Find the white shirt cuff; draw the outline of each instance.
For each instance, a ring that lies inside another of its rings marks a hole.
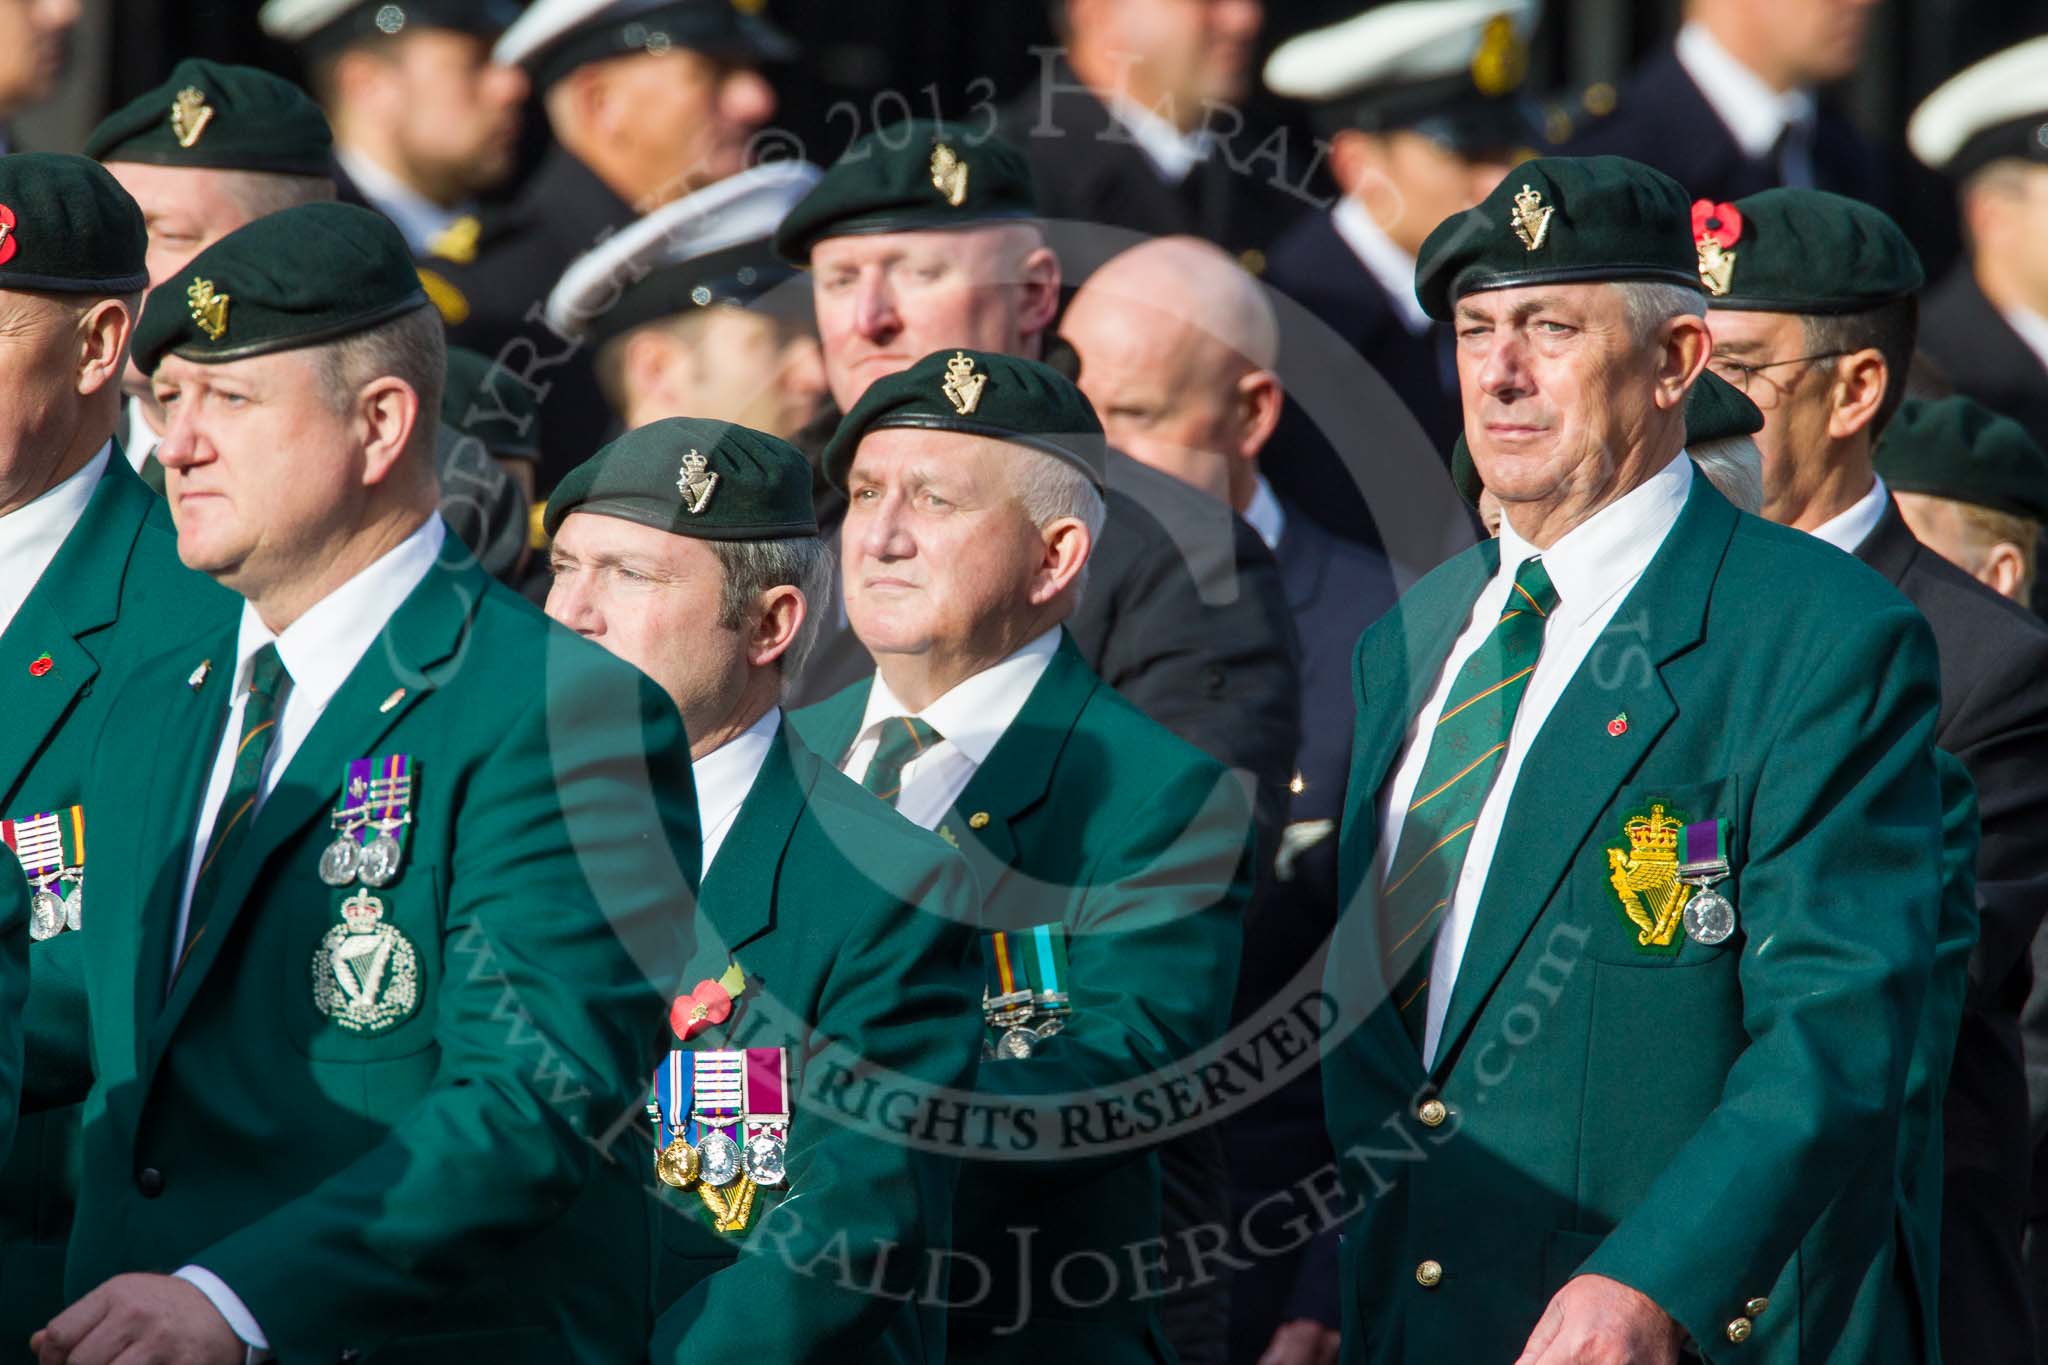
[[[248,1346],[245,1365],[259,1365],[273,1359],[268,1347],[267,1338],[239,1296],[211,1271],[199,1265],[186,1265],[174,1272],[174,1276],[193,1285],[205,1296],[238,1338]]]

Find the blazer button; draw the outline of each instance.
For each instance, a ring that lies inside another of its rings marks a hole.
[[[1762,1297],[1758,1297],[1748,1300],[1745,1306],[1745,1314],[1752,1319],[1762,1316],[1769,1307],[1769,1299]]]
[[[1440,1263],[1435,1260],[1425,1260],[1418,1265],[1414,1275],[1418,1284],[1425,1289],[1433,1289],[1441,1282],[1444,1272]]]
[[[1443,1124],[1448,1116],[1447,1106],[1439,1099],[1431,1098],[1419,1106],[1417,1116],[1424,1125],[1434,1128]]]
[[[1747,1340],[1752,1335],[1753,1325],[1750,1319],[1746,1317],[1738,1317],[1731,1321],[1726,1328],[1726,1335],[1731,1342],[1739,1344]]]
[[[138,1190],[144,1197],[153,1199],[161,1195],[165,1186],[165,1181],[160,1171],[152,1166],[139,1171],[136,1182]]]

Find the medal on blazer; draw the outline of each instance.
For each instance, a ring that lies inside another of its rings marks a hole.
[[[383,888],[395,881],[402,865],[405,833],[411,821],[413,783],[409,755],[393,755],[352,760],[345,771],[342,802],[329,816],[337,835],[322,853],[318,875],[328,885],[345,888],[358,880],[368,887]]]
[[[993,1059],[1019,1060],[1031,1057],[1037,1045],[1060,1031],[1071,1006],[1066,989],[1067,975],[1065,926],[1048,922],[1020,932],[992,932],[984,958],[990,976],[984,992],[984,1019],[996,1038],[986,1046],[985,1055]]]
[[[1681,837],[1681,860],[1677,870],[1678,879],[1695,888],[1682,914],[1686,935],[1703,946],[1717,946],[1732,936],[1736,927],[1735,906],[1712,887],[1730,874],[1726,845],[1726,827],[1717,819],[1685,824]]]
[[[30,934],[35,941],[46,941],[67,929],[78,930],[82,924],[83,827],[82,805],[18,820],[0,821],[0,837],[17,856],[31,889]]]
[[[781,1186],[786,1178],[786,1150],[790,1113],[785,1053],[781,1047],[758,1047],[745,1050],[746,1098],[743,1157],[744,1174],[757,1186],[773,1188]]]
[[[699,1168],[698,1151],[688,1138],[691,1122],[693,1070],[689,1053],[678,1050],[669,1054],[663,1067],[656,1073],[654,1105],[658,1148],[655,1164],[656,1177],[673,1188],[686,1190],[697,1177]]]
[[[405,934],[384,918],[384,903],[360,889],[341,904],[342,923],[332,926],[315,951],[312,965],[314,1006],[347,1031],[368,1035],[384,1032],[411,1016],[420,1002],[418,954]]]
[[[735,1233],[744,1230],[750,1217],[754,1195],[754,1181],[746,1174],[738,1134],[742,1131],[746,1085],[746,1063],[744,1050],[704,1050],[691,1054],[694,1066],[694,1096],[691,1114],[700,1133],[696,1192],[713,1216],[714,1226],[720,1232]]]

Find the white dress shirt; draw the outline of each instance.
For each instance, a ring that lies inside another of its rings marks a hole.
[[[1811,530],[1810,534],[1846,552],[1853,553],[1874,530],[1889,504],[1889,492],[1881,477],[1873,476],[1873,486],[1857,502]]]
[[[349,149],[335,148],[336,160],[371,206],[396,225],[416,258],[430,255],[433,242],[459,219],[475,210],[472,203],[450,208],[434,203],[374,161]]]
[[[1256,475],[1253,495],[1242,515],[1270,550],[1277,551],[1285,529],[1285,512],[1264,475]]]
[[[170,972],[182,956],[197,872],[230,785],[255,654],[274,641],[290,680],[259,786],[258,805],[248,816],[251,822],[328,704],[387,625],[392,614],[432,570],[446,535],[442,518],[432,515],[404,541],[310,608],[280,634],[273,634],[246,602],[238,631],[232,701],[190,849],[170,961],[165,968]],[[175,1273],[204,1292],[240,1339],[252,1347],[251,1360],[267,1349],[267,1339],[237,1295],[205,1267],[187,1265]]]
[[[122,445],[124,456],[135,471],[140,475],[145,464],[161,443],[162,437],[151,428],[144,414],[141,402],[133,397],[126,400],[124,409],[126,416]]]
[[[1111,115],[1128,133],[1164,181],[1171,185],[1181,184],[1198,164],[1209,158],[1214,140],[1205,126],[1185,134],[1171,122],[1138,101],[1117,97],[1107,103]]]
[[[1817,108],[1813,95],[1805,89],[1777,92],[1743,64],[1697,20],[1683,25],[1676,40],[1676,57],[1746,156],[1754,160],[1770,158],[1782,134],[1791,125],[1811,129]],[[1801,183],[1811,182],[1810,161]]]
[[[1420,303],[1415,290],[1416,260],[1393,241],[1357,198],[1346,196],[1332,211],[1332,226],[1391,300],[1407,331],[1419,337],[1427,332],[1432,322]]]
[[[1060,646],[1060,628],[1052,628],[992,666],[960,682],[920,712],[913,712],[895,697],[878,671],[874,678],[859,732],[840,770],[857,781],[864,776],[878,747],[883,723],[895,716],[915,716],[933,727],[940,738],[904,767],[896,807],[899,813],[925,829],[935,829],[1019,713]]]
[[[108,464],[112,445],[110,440],[76,472],[25,505],[0,518],[0,632],[6,631],[82,516]]]
[[[2015,332],[2039,360],[2044,369],[2048,371],[2048,319],[2023,307],[2015,306],[2009,309],[2001,310],[2001,314]]]
[[[1695,476],[1691,459],[1683,452],[1649,480],[1596,513],[1541,552],[1520,537],[1505,516],[1499,534],[1499,569],[1474,602],[1467,626],[1454,643],[1434,689],[1412,725],[1399,762],[1382,793],[1379,874],[1383,884],[1440,715],[1459,670],[1496,627],[1522,562],[1539,555],[1559,598],[1545,629],[1540,655],[1517,710],[1500,769],[1483,802],[1435,944],[1428,979],[1427,1019],[1422,1056],[1425,1066],[1433,1065],[1445,1016],[1510,801],[1525,758],[1552,709],[1660,547],[1682,510]]]
[[[702,836],[702,866],[699,883],[709,875],[715,857],[766,761],[783,716],[779,707],[770,710],[745,731],[691,764]]]

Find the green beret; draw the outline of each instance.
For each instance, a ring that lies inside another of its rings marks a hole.
[[[776,253],[794,265],[807,265],[815,242],[829,237],[910,230],[940,230],[1035,218],[1039,212],[1029,163],[1019,150],[997,137],[980,137],[957,125],[915,119],[882,128],[853,143],[781,223],[773,238]]]
[[[166,82],[138,97],[103,119],[86,140],[85,154],[97,160],[323,177],[331,175],[331,134],[323,111],[303,90],[285,79],[254,68],[190,59],[179,62]]]
[[[104,168],[84,157],[66,154],[20,153],[0,156],[0,288],[103,295],[139,293],[149,283],[146,269],[147,231],[140,208]]]
[[[902,372],[876,380],[845,416],[824,449],[820,464],[831,483],[843,489],[859,443],[870,431],[885,428],[915,428],[955,431],[1027,446],[1062,459],[1082,470],[1099,490],[1107,486],[1106,438],[1097,414],[1076,385],[1046,364],[1005,354],[955,349],[936,351]]]
[[[1907,398],[1880,436],[1873,459],[1879,475],[1896,491],[1925,494],[1993,509],[2048,525],[2048,456],[2019,424],[1962,395],[1932,400]]]
[[[1917,292],[1926,280],[1919,256],[1898,225],[1885,213],[1860,201],[1818,190],[1779,188],[1748,196],[1730,205],[1698,200],[1691,210],[1700,279],[1716,309],[1803,314],[1861,313]]]
[[[542,526],[551,537],[572,510],[617,517],[674,534],[718,541],[753,541],[817,536],[819,532],[812,496],[812,470],[805,456],[786,441],[743,426],[706,419],[675,417],[650,423],[614,440],[563,478],[547,503]]]
[[[446,376],[441,407],[441,424],[452,432],[478,440],[494,457],[530,461],[538,459],[537,431],[538,401],[533,391],[510,370],[497,365],[490,357],[464,347],[449,345],[446,351]]]
[[[1738,436],[1752,436],[1763,429],[1764,419],[1760,409],[1741,391],[1709,370],[1703,372],[1688,393],[1685,412],[1686,442],[1689,447]],[[1451,450],[1451,473],[1456,486],[1469,505],[1476,507],[1483,487],[1462,429]]]
[[[370,210],[336,202],[318,202],[293,207],[255,220],[219,239],[149,294],[131,346],[132,359],[145,374],[154,371],[167,351],[200,363],[217,363],[321,344],[357,334],[428,304],[404,239],[386,218]]]
[[[1547,283],[1646,281],[1699,287],[1695,249],[1691,243],[1689,199],[1675,180],[1645,165],[1618,156],[1538,158],[1519,165],[1475,208],[1449,217],[1428,235],[1417,258],[1416,292],[1426,312],[1437,320],[1451,320],[1456,299],[1468,293]]]

